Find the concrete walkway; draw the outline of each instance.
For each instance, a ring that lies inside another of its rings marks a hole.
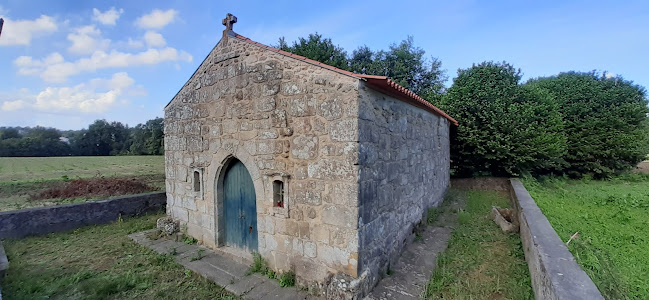
[[[437,264],[437,256],[446,249],[452,232],[457,227],[457,217],[459,209],[463,208],[466,202],[463,194],[457,194],[450,198],[448,203],[444,203],[440,209],[440,214],[437,221],[433,224],[425,227],[424,231],[420,233],[422,239],[417,239],[405,249],[396,265],[391,267],[391,274],[382,279],[369,295],[364,299],[421,299],[422,296]]]
[[[231,258],[217,253],[207,248],[196,245],[189,245],[182,242],[177,242],[166,239],[150,240],[146,235],[150,230],[129,235],[136,243],[146,246],[161,254],[169,254],[175,251],[175,260],[186,268],[197,273],[223,287],[228,291],[245,299],[318,299],[318,297],[312,296],[294,287],[288,287],[284,288],[280,287],[278,281],[259,274],[245,275],[250,266],[245,264],[238,262]],[[196,257],[199,250],[203,250],[201,259],[197,260],[191,261],[192,257]]]

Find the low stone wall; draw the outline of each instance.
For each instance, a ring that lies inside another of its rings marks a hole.
[[[520,224],[520,233],[536,299],[604,299],[595,285],[589,277],[576,262],[574,258],[521,182],[517,179],[510,179],[512,202],[517,211]]]
[[[4,277],[6,269],[7,269],[9,265],[4,248],[3,247],[2,242],[0,242],[0,279],[2,279]],[[0,289],[0,300],[2,300],[2,295],[1,286]]]
[[[99,201],[95,201],[75,204],[53,206],[4,212],[0,212],[0,239],[13,238],[20,238],[31,235],[35,235],[66,231],[87,225],[108,223],[116,220],[121,217],[130,217],[144,213],[164,210],[166,203],[166,193],[157,192],[123,197]]]

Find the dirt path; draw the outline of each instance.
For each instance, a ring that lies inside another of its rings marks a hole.
[[[433,224],[424,227],[424,231],[420,233],[421,238],[417,238],[405,249],[396,265],[392,267],[390,275],[386,275],[365,299],[420,299],[436,267],[438,255],[446,249],[453,230],[457,227],[458,211],[466,206],[466,198],[463,192],[457,192],[450,195],[440,207],[438,218]]]

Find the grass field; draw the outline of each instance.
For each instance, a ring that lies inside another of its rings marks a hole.
[[[649,299],[649,175],[635,174],[606,181],[551,179],[540,182],[530,179],[523,181],[526,187],[563,241],[567,241],[574,233],[579,232],[579,238],[569,243],[569,248],[580,265],[593,280],[606,299]]]
[[[1,282],[3,299],[238,299],[219,286],[188,270],[176,263],[171,255],[162,255],[134,243],[125,235],[155,227],[156,219],[163,215],[149,215],[106,225],[86,227],[67,233],[51,234],[47,236],[4,241],[4,244],[10,263],[6,276]]]
[[[438,267],[435,271],[426,289],[425,299],[534,299],[528,268],[525,259],[520,239],[517,234],[506,234],[488,217],[492,206],[509,207],[509,201],[507,195],[491,191],[452,191],[466,196],[466,209],[458,213],[458,226],[453,233],[447,249],[438,257]],[[443,205],[440,209],[446,209]]]
[[[26,182],[54,180],[60,180],[65,177],[70,179],[94,177],[98,175],[103,176],[130,176],[160,174],[164,174],[164,156],[98,156],[96,157],[29,157],[25,158],[21,157],[0,157],[0,183],[7,183]]]
[[[32,200],[33,196],[53,188],[59,188],[67,181],[83,178],[105,177],[130,178],[147,184],[157,190],[164,190],[164,156],[109,156],[107,157],[50,157],[28,158],[16,158],[0,157],[0,211],[11,210],[41,206],[80,202],[105,198],[92,196],[63,199],[46,199]]]

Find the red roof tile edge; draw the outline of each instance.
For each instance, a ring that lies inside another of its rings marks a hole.
[[[426,110],[430,112],[435,113],[447,119],[456,126],[458,126],[458,122],[443,111],[424,99],[417,95],[413,92],[401,86],[385,76],[367,75],[355,73],[334,67],[299,55],[294,54],[275,48],[256,42],[248,38],[235,33],[234,37],[246,42],[268,49],[268,50],[312,64],[349,76],[367,81],[368,85],[380,91],[389,95],[394,96],[411,104]]]

